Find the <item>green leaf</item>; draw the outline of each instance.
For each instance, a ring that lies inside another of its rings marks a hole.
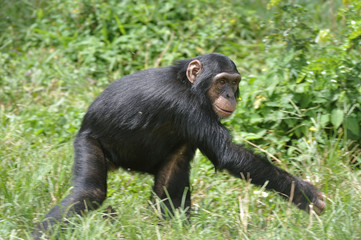
[[[330,114],[323,114],[322,116],[321,114],[320,123],[321,127],[326,127],[330,120]]]
[[[343,111],[340,109],[334,109],[333,111],[332,109],[331,116],[331,122],[334,127],[337,128],[340,126],[343,120],[344,116],[344,111]]]
[[[350,131],[355,135],[359,137],[360,135],[360,128],[359,123],[357,119],[353,117],[348,117],[346,120],[347,129]]]
[[[114,19],[115,19],[120,32],[121,32],[122,35],[126,35],[126,32],[123,25],[122,26],[121,22],[117,16],[117,15],[114,14]]]

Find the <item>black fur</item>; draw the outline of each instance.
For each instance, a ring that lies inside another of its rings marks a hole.
[[[239,145],[234,144],[228,131],[220,122],[219,118],[212,109],[212,103],[207,94],[214,76],[220,72],[238,73],[235,64],[226,56],[214,53],[200,56],[193,59],[180,61],[170,67],[150,69],[138,72],[124,77],[110,84],[105,90],[91,105],[83,120],[81,127],[74,143],[75,154],[74,173],[74,188],[72,193],[51,210],[34,233],[36,239],[42,230],[47,231],[56,221],[62,221],[63,217],[82,212],[88,208],[95,208],[102,203],[106,196],[106,185],[107,171],[114,166],[152,174],[156,177],[153,190],[160,199],[167,199],[166,189],[175,208],[180,207],[184,191],[189,189],[189,179],[190,163],[197,148],[207,157],[217,169],[226,169],[236,177],[249,176],[254,184],[261,185],[268,181],[266,188],[275,190],[285,196],[290,196],[292,182],[296,183],[294,202],[307,211],[309,202],[317,203],[319,193],[313,186],[272,165],[268,160],[255,154]],[[188,64],[195,59],[199,60],[203,67],[194,84],[190,83],[186,76]],[[190,208],[190,193],[188,190],[185,199],[185,207]],[[165,200],[166,205],[170,208],[171,202]],[[238,97],[240,91],[236,90],[235,97]]]

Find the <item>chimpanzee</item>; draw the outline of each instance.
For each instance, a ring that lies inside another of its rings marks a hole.
[[[163,201],[172,214],[172,209],[181,207],[182,202],[189,211],[191,204],[189,185],[190,164],[197,148],[213,163],[216,169],[225,169],[237,177],[248,176],[253,184],[262,185],[269,181],[265,188],[275,190],[285,197],[293,195],[292,200],[297,207],[310,212],[309,204],[313,204],[315,211],[319,214],[326,208],[322,195],[313,185],[274,166],[265,158],[257,155],[239,145],[232,143],[230,134],[220,122],[221,119],[229,117],[234,111],[239,93],[238,87],[241,77],[234,63],[226,56],[215,52],[190,59],[179,61],[172,66],[145,70],[124,77],[110,84],[91,105],[85,115],[74,143],[75,158],[74,169],[74,187],[71,194],[64,199],[49,212],[34,232],[35,238],[65,217],[82,213],[87,209],[95,209],[105,200],[107,192],[107,171],[118,167],[152,174],[155,177],[153,191]]]

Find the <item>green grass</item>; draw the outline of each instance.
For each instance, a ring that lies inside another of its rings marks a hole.
[[[129,1],[70,1],[13,0],[12,4],[4,3],[0,10],[0,108],[0,239],[30,239],[32,229],[58,201],[71,191],[72,142],[88,106],[107,84],[126,74],[149,67],[169,65],[175,60],[215,51],[229,55],[237,64],[245,79],[241,86],[242,100],[234,116],[224,122],[232,132],[236,142],[247,144],[247,139],[281,160],[275,164],[313,183],[325,193],[327,208],[322,216],[308,215],[282,199],[276,193],[268,192],[222,172],[215,172],[210,162],[199,153],[193,162],[191,175],[193,212],[190,225],[184,225],[182,213],[170,221],[159,220],[156,206],[150,202],[153,179],[148,175],[118,170],[109,174],[107,199],[99,210],[91,212],[84,217],[74,217],[64,229],[58,232],[59,239],[309,239],[361,239],[361,181],[359,140],[347,138],[346,124],[336,129],[329,121],[326,125],[322,114],[331,114],[333,104],[317,103],[321,108],[313,113],[311,107],[304,109],[298,105],[288,117],[289,122],[297,118],[298,123],[281,130],[288,125],[277,122],[276,115],[294,107],[283,103],[293,92],[276,92],[291,83],[323,96],[321,90],[312,90],[311,81],[326,83],[324,87],[332,87],[321,75],[313,74],[298,85],[292,79],[290,72],[302,72],[305,66],[294,64],[303,56],[295,54],[290,62],[277,62],[283,55],[278,52],[287,48],[283,38],[267,44],[265,38],[275,32],[272,18],[277,12],[273,9],[267,10],[267,1],[239,1],[233,3],[218,1],[140,1],[136,5]],[[336,62],[348,62],[346,67],[355,66],[350,72],[355,84],[358,76],[357,45],[346,46],[347,38],[342,36],[347,30],[348,15],[354,7],[342,16],[339,6],[345,6],[339,1],[296,1],[306,7],[305,18],[316,16],[308,25],[331,30],[331,39],[318,49],[326,50],[350,47]],[[360,113],[360,102],[346,101],[344,97],[334,105],[343,106],[345,119],[349,116],[355,119]],[[260,94],[268,97],[258,109],[254,104]],[[316,53],[308,52],[310,62],[320,64]],[[338,79],[347,90],[358,87]],[[333,72],[334,66],[325,60],[324,69]],[[300,137],[293,134],[295,129],[305,129]],[[107,213],[109,205],[115,210],[117,216]],[[280,70],[285,78],[272,74]],[[353,38],[357,31],[356,25],[352,25]],[[349,75],[336,72],[343,78]],[[278,85],[271,85],[279,77]],[[357,123],[348,129],[357,129]],[[303,29],[296,24],[295,29]],[[340,44],[335,46],[337,38]],[[309,71],[317,71],[310,67]]]

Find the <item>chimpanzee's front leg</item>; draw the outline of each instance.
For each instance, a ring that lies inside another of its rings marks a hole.
[[[162,213],[166,215],[170,214],[170,217],[174,215],[174,210],[183,207],[189,215],[191,204],[191,199],[189,179],[190,166],[190,162],[193,158],[195,150],[192,148],[186,146],[182,146],[179,148],[167,158],[155,175],[155,181],[153,191],[161,201],[162,199],[166,209],[162,208]]]

